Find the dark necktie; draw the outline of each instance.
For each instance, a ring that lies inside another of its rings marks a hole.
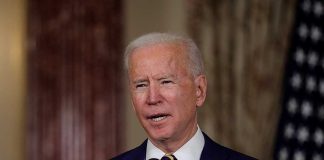
[[[167,154],[163,156],[160,160],[177,160],[177,159],[174,155],[170,154]],[[154,158],[149,159],[152,160],[158,160],[160,159]]]

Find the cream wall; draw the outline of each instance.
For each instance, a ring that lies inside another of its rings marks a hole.
[[[24,61],[25,57],[24,50],[25,28],[25,0],[0,0],[0,73],[0,160],[24,160],[24,148],[25,144],[24,135],[25,132],[24,127],[25,126],[24,122],[24,113],[25,71]]]
[[[186,11],[185,0],[135,0],[125,0],[125,46],[130,41],[140,35],[151,32],[169,32],[173,33],[186,34],[186,17],[185,13]],[[129,102],[126,111],[126,150],[133,148],[143,142],[146,137],[145,133],[137,120],[132,108]],[[128,93],[128,91],[125,92]]]
[[[0,0],[0,88],[0,160],[21,160],[25,159],[25,112],[24,108],[25,104],[25,52],[24,43],[25,37],[26,17],[25,0]],[[186,34],[186,20],[184,0],[165,0],[161,1],[143,0],[125,0],[124,4],[125,6],[125,45],[131,40],[142,34],[155,31],[160,32],[170,32]],[[134,147],[140,144],[146,137],[145,133],[137,120],[129,103],[126,110],[126,150]]]

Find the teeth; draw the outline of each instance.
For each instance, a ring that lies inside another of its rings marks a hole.
[[[160,116],[162,117],[152,118],[152,120],[156,122],[159,121],[160,121],[166,118],[168,116]]]

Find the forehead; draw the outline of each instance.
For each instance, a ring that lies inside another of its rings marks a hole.
[[[187,61],[188,59],[184,45],[180,43],[160,43],[156,44],[152,44],[150,45],[137,48],[130,54],[129,59],[129,64],[131,65],[134,63],[139,63],[142,61],[144,61],[149,58],[153,58],[158,59],[165,60],[168,58],[172,58],[173,60],[180,61]]]
[[[188,58],[183,45],[170,43],[165,44],[159,44],[151,45],[144,47],[138,48],[130,55],[129,64],[129,74],[133,75],[152,74],[176,72],[188,72],[188,66],[187,64]]]

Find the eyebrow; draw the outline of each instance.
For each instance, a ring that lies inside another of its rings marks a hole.
[[[160,78],[157,79],[159,80],[167,79],[170,78],[175,78],[176,76],[172,74],[167,74],[169,75],[165,75]]]
[[[164,75],[159,78],[156,79],[160,81],[161,80],[162,80],[170,78],[176,78],[176,76],[172,74],[168,74]],[[135,84],[139,83],[148,82],[147,78],[140,78],[138,79],[133,81],[132,83]]]
[[[145,82],[149,81],[145,79],[137,79],[139,80],[134,80],[133,83],[134,84]]]

